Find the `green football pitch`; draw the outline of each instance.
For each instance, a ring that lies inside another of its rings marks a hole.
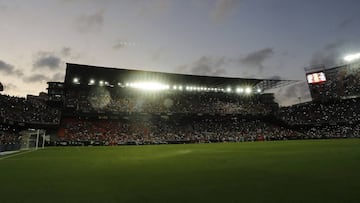
[[[52,147],[30,152],[22,152],[18,154],[0,158],[0,203],[15,202],[95,202],[99,203],[122,202],[347,202],[360,202],[360,139],[342,139],[340,140],[319,140],[237,143],[136,146],[96,147]]]

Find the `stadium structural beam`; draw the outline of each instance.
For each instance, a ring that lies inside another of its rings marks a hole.
[[[300,82],[299,80],[264,80],[255,85],[255,88],[258,88],[262,90],[262,91],[269,90],[273,89],[278,88],[292,84],[294,84]]]

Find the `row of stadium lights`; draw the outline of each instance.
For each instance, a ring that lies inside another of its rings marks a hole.
[[[126,82],[125,87],[129,87],[138,89],[149,90],[171,90],[169,89],[183,91],[183,90],[190,91],[197,91],[218,92],[226,92],[230,93],[232,92],[249,94],[253,92],[252,88],[250,87],[239,87],[233,90],[231,87],[224,89],[225,88],[206,87],[190,86],[174,85],[171,89],[170,85],[166,85],[161,83],[153,82],[137,82],[135,83],[127,83]],[[100,86],[107,86],[114,87],[114,85],[110,85],[107,81],[104,81],[100,80],[99,83]],[[92,78],[87,85],[95,85],[96,81]],[[80,80],[78,78],[74,78],[73,81],[74,84],[80,84]],[[259,88],[255,90],[257,93],[261,93],[263,91]],[[123,83],[118,83],[118,86],[124,87]]]

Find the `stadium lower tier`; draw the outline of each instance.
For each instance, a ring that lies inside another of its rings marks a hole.
[[[82,145],[85,144],[111,145],[132,144],[150,144],[173,143],[196,143],[219,142],[231,142],[252,141],[271,140],[300,139],[304,136],[303,134],[286,128],[274,125],[256,118],[241,118],[229,116],[217,117],[194,117],[170,118],[165,116],[155,117],[147,116],[149,117],[133,118],[118,120],[91,120],[68,118],[63,120],[60,129],[58,133],[57,144],[66,144],[70,143]]]

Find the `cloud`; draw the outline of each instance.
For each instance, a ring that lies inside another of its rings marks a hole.
[[[348,54],[352,53],[357,50],[357,49],[360,44],[350,41],[344,40],[340,40],[335,42],[327,44],[321,49],[315,52],[312,56],[309,62],[310,67],[311,66],[318,65],[325,65],[326,68],[334,67],[335,66],[344,63],[343,58],[346,54]]]
[[[62,56],[66,57],[71,56],[71,53],[72,51],[70,47],[64,47],[60,50],[62,51],[60,52]]]
[[[138,12],[140,16],[146,17],[147,18],[156,17],[160,16],[168,11],[169,11],[170,7],[172,6],[173,2],[168,0],[150,0],[152,1],[144,0],[132,0],[133,3],[134,1],[134,6]]]
[[[213,13],[214,20],[218,22],[218,21],[222,21],[225,17],[228,14],[234,10],[242,1],[243,0],[217,0],[216,3]]]
[[[352,18],[347,18],[343,20],[338,24],[338,28],[340,29],[344,29],[350,26],[354,21],[354,19]]]
[[[33,69],[38,69],[47,68],[51,70],[54,70],[59,69],[62,62],[60,58],[52,53],[48,52],[40,52],[39,51],[38,56],[33,65]]]
[[[1,60],[0,61],[0,71],[4,72],[6,74],[12,74],[12,73],[14,70],[14,66],[11,65],[6,63],[7,62],[5,62]]]
[[[135,46],[135,43],[134,42],[124,41],[119,41],[114,44],[113,48],[116,50],[128,47]]]
[[[23,78],[23,81],[28,83],[43,82],[45,81],[46,82],[50,81],[50,78],[45,75],[41,74],[34,74],[34,75],[27,77]]]
[[[4,83],[3,86],[4,86],[4,90],[7,91],[17,90],[19,88],[17,86],[11,83]]]
[[[24,73],[20,70],[15,69],[13,65],[7,63],[1,60],[0,61],[0,72],[4,73],[6,75],[11,75],[22,76],[23,74]]]
[[[79,31],[83,33],[88,32],[98,31],[102,28],[104,21],[104,11],[102,10],[96,13],[92,14],[84,15],[80,16],[77,20],[77,27]]]
[[[276,101],[282,106],[287,106],[302,102],[309,101],[311,100],[311,95],[309,90],[308,85],[306,82],[302,81],[302,82],[287,86],[281,88],[277,91],[274,93],[276,98]]]
[[[177,72],[185,73],[189,74],[200,75],[217,76],[226,74],[226,71],[222,66],[226,65],[229,61],[230,60],[225,57],[203,56],[194,62],[190,64],[181,66],[177,68]]]
[[[264,61],[271,57],[274,53],[274,50],[271,48],[266,48],[250,53],[246,56],[242,58],[240,58],[239,62],[244,65],[248,66],[252,68],[256,68],[259,73],[260,73],[263,71],[264,67],[263,65]]]
[[[278,75],[273,75],[275,76],[272,76],[268,79],[275,80],[281,80],[282,78],[282,77]]]
[[[54,74],[51,79],[51,81],[57,81],[55,82],[60,81],[64,81],[65,76],[64,73],[59,72],[59,73]]]

